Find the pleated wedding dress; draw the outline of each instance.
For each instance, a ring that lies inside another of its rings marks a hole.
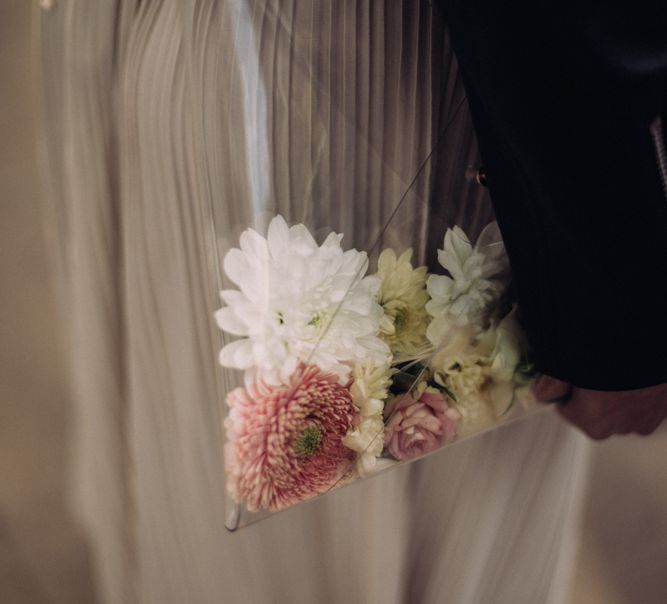
[[[472,125],[442,17],[429,2],[238,0],[58,0],[39,15],[44,111],[44,170],[49,200],[49,225],[71,369],[76,421],[72,431],[71,479],[72,505],[89,536],[101,601],[112,603],[457,603],[530,604],[565,601],[586,463],[586,442],[549,411],[282,513],[231,534],[225,528],[220,406],[228,378],[215,362],[221,339],[211,316],[218,302],[220,250],[235,241],[242,227],[264,223],[273,213],[312,218],[345,234],[344,245],[363,247],[377,236],[403,196],[404,204],[383,237],[385,245],[408,228],[420,262],[441,243],[445,225],[461,224],[474,234],[493,218],[485,189],[466,178],[467,167],[479,165]]]

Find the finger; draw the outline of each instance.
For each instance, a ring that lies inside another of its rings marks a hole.
[[[547,375],[543,375],[536,380],[532,387],[533,394],[538,401],[545,402],[564,402],[569,398],[572,392],[572,385]]]
[[[656,429],[658,425],[654,426],[646,425],[648,426],[643,426],[639,428],[635,431],[638,435],[643,436],[647,436],[651,435]]]
[[[593,440],[605,440],[617,431],[613,421],[609,414],[599,412],[598,406],[595,401],[591,401],[587,394],[580,389],[575,388],[567,404],[558,406],[558,412],[564,419],[582,431]]]
[[[566,421],[584,433],[590,438],[597,441],[605,440],[615,433],[610,427],[599,423],[591,423],[583,421],[583,422],[565,415],[563,411],[565,407],[559,407],[558,411]]]
[[[557,407],[559,414],[569,423],[586,434],[590,438],[597,441],[605,440],[617,432],[609,424],[598,421],[594,422],[583,419],[577,415],[568,413],[569,404]]]
[[[635,431],[638,434],[642,436],[647,436],[653,433],[659,426],[662,422],[664,418],[658,417],[654,417],[656,418],[649,419],[643,422]]]

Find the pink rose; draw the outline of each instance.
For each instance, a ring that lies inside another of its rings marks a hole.
[[[385,442],[390,455],[399,460],[407,460],[423,455],[439,447],[447,441],[456,436],[457,422],[461,416],[457,410],[448,406],[446,398],[438,392],[425,391],[417,401],[410,394],[400,395],[394,399],[395,406],[389,406],[389,410],[392,414],[385,428]]]

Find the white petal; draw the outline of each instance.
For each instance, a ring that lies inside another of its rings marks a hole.
[[[298,359],[294,356],[289,356],[285,361],[280,369],[280,376],[283,382],[286,383],[294,373],[296,371],[298,364]]]
[[[236,290],[221,290],[219,294],[222,301],[229,306],[243,306],[248,304],[248,300],[240,291]]]
[[[426,282],[427,290],[432,298],[436,299],[448,300],[450,296],[453,284],[454,284],[453,280],[449,277],[441,275],[430,275]]]
[[[462,326],[468,323],[475,323],[481,314],[480,309],[474,302],[470,296],[464,295],[453,302],[449,311],[449,318],[454,324]]]
[[[378,266],[378,271],[389,271],[395,266],[396,262],[396,256],[394,251],[390,248],[386,248],[380,253],[377,264]]]
[[[225,307],[216,311],[215,318],[218,325],[221,329],[231,334],[239,336],[248,336],[248,331],[247,326],[240,320],[233,309],[229,307]]]
[[[437,256],[439,264],[448,271],[454,279],[461,279],[463,276],[463,271],[462,267],[463,259],[460,258],[453,253],[449,253],[445,250],[438,250]]]
[[[324,248],[330,248],[339,249],[341,241],[343,237],[343,234],[331,233],[327,236],[321,247]]]
[[[269,226],[268,231],[267,240],[270,253],[273,258],[279,258],[289,250],[289,229],[283,217],[278,215],[273,218]]]
[[[238,285],[242,283],[248,273],[248,266],[246,258],[242,251],[237,248],[232,248],[227,253],[224,258],[223,264],[224,270],[227,275],[232,281]]]
[[[245,338],[233,342],[223,347],[219,355],[219,361],[222,366],[239,369],[247,369],[253,366],[254,362],[254,357],[252,353],[252,345],[249,339]]]
[[[357,464],[357,468],[360,476],[364,477],[373,472],[377,464],[377,460],[375,456],[367,454],[362,454],[358,460]]]
[[[433,319],[428,325],[426,333],[427,339],[436,347],[443,345],[447,335],[454,326],[447,316],[449,315],[444,315]]]
[[[373,398],[369,398],[364,401],[363,406],[361,410],[362,415],[367,417],[379,414],[382,412],[384,405],[383,401]]]
[[[472,246],[464,231],[459,226],[455,226],[451,235],[450,241],[457,257],[463,260],[465,260],[470,253],[472,253]]]
[[[371,275],[372,276],[367,276],[362,279],[359,284],[359,287],[365,289],[368,293],[368,294],[374,298],[376,297],[381,285],[381,281],[377,276]],[[367,268],[367,261],[366,266]]]
[[[486,255],[495,256],[499,254],[498,249],[503,250],[503,239],[497,222],[492,222],[483,229],[478,238],[475,246],[478,250]]]
[[[240,246],[242,251],[249,256],[264,261],[268,260],[268,249],[266,239],[254,230],[252,229],[247,229],[240,235]]]
[[[317,249],[317,244],[307,228],[302,224],[298,224],[293,226],[289,229],[290,245],[294,250],[303,255],[310,255],[313,251]]]

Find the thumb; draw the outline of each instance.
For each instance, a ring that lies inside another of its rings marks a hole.
[[[545,402],[563,402],[571,396],[572,386],[567,383],[547,375],[543,375],[536,380],[532,387],[533,394],[538,401]]]

